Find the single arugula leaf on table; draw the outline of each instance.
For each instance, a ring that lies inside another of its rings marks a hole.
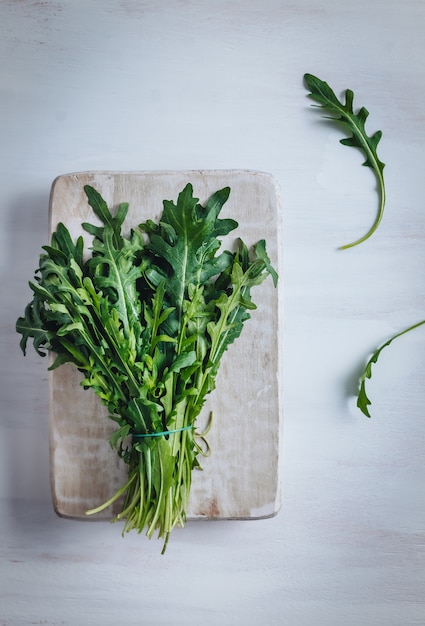
[[[369,410],[369,406],[372,404],[366,392],[366,381],[371,379],[372,375],[372,366],[377,363],[383,349],[389,346],[394,340],[419,327],[425,323],[425,320],[413,325],[394,335],[377,349],[368,360],[362,375],[360,378],[360,385],[357,400],[357,406],[367,417],[371,417]]]
[[[366,133],[365,124],[370,112],[362,106],[356,114],[353,109],[354,92],[348,88],[345,92],[345,102],[340,101],[327,83],[312,75],[307,73],[304,77],[307,86],[310,91],[309,97],[319,103],[317,106],[327,111],[331,114],[324,117],[337,123],[350,133],[350,136],[339,140],[344,145],[359,149],[365,156],[364,166],[369,167],[375,175],[378,187],[379,205],[377,216],[371,228],[365,235],[351,243],[343,245],[339,249],[346,249],[361,244],[375,233],[383,217],[386,199],[386,192],[383,173],[384,163],[378,158],[377,148],[382,136],[382,131],[378,130],[371,137]]]

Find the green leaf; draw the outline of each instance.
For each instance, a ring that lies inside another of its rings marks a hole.
[[[162,421],[160,415],[163,409],[161,405],[146,398],[142,397],[138,397],[130,400],[126,408],[123,412],[123,415],[131,424],[133,432],[142,434],[156,432],[162,428]]]
[[[389,346],[394,340],[424,324],[425,324],[425,320],[413,325],[394,335],[377,349],[368,360],[359,382],[360,384],[357,401],[357,406],[367,417],[371,417],[368,408],[372,404],[366,393],[366,380],[372,378],[372,365],[376,364],[383,349]]]
[[[83,239],[80,235],[77,240],[75,245],[68,230],[64,224],[60,222],[56,227],[56,231],[52,234],[50,246],[44,246],[43,249],[47,251],[50,258],[61,265],[66,267],[70,258],[74,259],[79,266],[83,267]]]
[[[276,271],[271,264],[271,262],[266,250],[266,243],[264,239],[263,239],[255,243],[254,250],[258,258],[264,262],[264,266],[267,271],[271,276],[273,281],[274,287],[278,286],[277,285],[278,279],[278,275]]]
[[[112,306],[117,309],[120,318],[123,324],[125,334],[128,335],[132,326],[137,323],[140,318],[141,305],[138,295],[136,283],[143,276],[143,268],[135,263],[136,248],[128,242],[117,244],[118,231],[113,232],[110,226],[105,226],[102,231],[102,239],[95,239],[93,246],[93,256],[88,262],[88,268],[91,273],[91,279],[96,290],[107,296]]]
[[[20,342],[20,346],[24,356],[26,352],[27,343],[30,338],[33,339],[33,344],[35,349],[40,356],[45,356],[46,352],[42,350],[43,347],[47,349],[49,342],[49,333],[45,328],[41,313],[42,309],[39,305],[39,301],[36,295],[33,301],[26,306],[25,310],[24,317],[19,317],[16,323],[16,331],[22,335]]]
[[[196,362],[196,351],[190,351],[181,354],[177,356],[177,357],[173,362],[170,368],[170,372],[177,373],[183,369],[192,365]]]
[[[310,74],[305,74],[304,78],[307,86],[310,91],[309,97],[319,103],[319,107],[324,108],[333,115],[325,117],[338,123],[351,134],[347,137],[339,141],[344,145],[354,147],[359,149],[365,157],[364,165],[372,169],[377,181],[379,200],[379,207],[376,219],[368,232],[358,240],[340,247],[340,249],[346,249],[364,242],[376,231],[383,217],[386,195],[383,173],[384,163],[378,158],[377,147],[382,136],[382,131],[376,131],[372,136],[368,136],[364,126],[369,113],[363,106],[356,114],[353,110],[354,93],[348,88],[345,93],[345,103],[339,100],[329,85],[325,82]]]
[[[122,245],[123,241],[121,234],[121,227],[127,214],[129,205],[126,203],[121,203],[115,216],[112,216],[107,204],[98,191],[89,185],[85,185],[84,188],[89,204],[97,217],[101,220],[104,225],[109,227],[113,233],[114,239],[114,246],[118,248]],[[83,228],[87,231],[102,239],[102,228],[97,227],[97,228],[83,222]]]
[[[167,295],[167,302],[176,309],[177,319],[181,316],[189,285],[203,284],[228,267],[231,261],[228,254],[214,256],[220,244],[216,237],[229,233],[238,224],[232,220],[219,220],[218,215],[229,194],[228,188],[216,193],[204,208],[198,204],[198,199],[193,197],[193,187],[189,183],[178,196],[177,205],[170,201],[164,201],[164,209],[159,225],[147,222],[139,226],[150,235],[150,242],[147,247],[152,255],[152,264],[161,282],[166,275]],[[155,272],[148,276],[155,281]]]
[[[129,436],[131,429],[130,424],[125,424],[118,429],[112,432],[110,436],[110,444],[112,448],[117,448],[121,442]]]

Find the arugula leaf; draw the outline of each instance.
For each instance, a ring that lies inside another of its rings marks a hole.
[[[113,244],[117,247],[124,244],[124,240],[121,236],[121,227],[127,214],[129,206],[128,203],[121,203],[115,216],[112,215],[105,201],[99,193],[91,186],[85,184],[84,189],[87,196],[89,204],[94,212],[104,225],[104,227],[97,227],[93,225],[85,223],[82,224],[83,228],[88,232],[101,240],[105,227],[112,232],[114,240]]]
[[[368,360],[362,375],[360,378],[360,384],[357,401],[357,406],[367,417],[371,417],[368,407],[372,404],[366,392],[366,380],[372,378],[372,365],[376,364],[383,349],[391,344],[394,340],[424,324],[425,324],[425,320],[413,325],[394,335],[377,349]]]
[[[227,252],[215,257],[216,250],[220,247],[218,236],[227,234],[237,226],[235,220],[218,220],[218,215],[230,192],[229,188],[221,190],[212,196],[205,208],[198,204],[199,200],[193,197],[193,186],[189,183],[179,195],[177,205],[170,201],[164,201],[164,209],[159,225],[149,221],[139,226],[151,236],[148,248],[152,255],[152,267],[147,275],[155,286],[167,276],[167,295],[170,305],[175,307],[177,316],[180,317],[189,284],[198,285],[204,283],[230,266],[231,259]]]
[[[342,144],[360,149],[366,158],[363,165],[371,168],[375,175],[378,187],[379,205],[377,216],[370,230],[363,236],[352,243],[341,246],[340,249],[346,249],[357,245],[367,240],[377,229],[383,217],[386,198],[386,192],[383,174],[384,164],[379,158],[377,152],[377,147],[382,136],[382,131],[378,130],[372,136],[368,136],[364,126],[369,113],[364,106],[355,114],[353,110],[354,93],[349,88],[345,92],[345,103],[341,102],[327,83],[310,74],[305,74],[304,78],[307,86],[310,91],[309,97],[319,103],[319,107],[323,108],[330,112],[332,116],[325,116],[326,119],[334,120],[352,134],[348,137],[340,140]]]
[[[38,354],[44,357],[47,353],[41,349],[48,343],[48,332],[44,327],[44,321],[42,318],[42,311],[39,307],[35,296],[35,301],[28,304],[25,309],[24,317],[19,317],[16,324],[16,331],[22,335],[20,342],[21,350],[25,356],[28,339],[32,338],[34,347]]]

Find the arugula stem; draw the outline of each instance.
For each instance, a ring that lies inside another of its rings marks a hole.
[[[162,506],[163,492],[164,483],[163,482],[163,466],[162,459],[160,454],[157,455],[159,470],[159,477],[160,489],[156,499],[155,507],[155,512],[152,521],[151,521],[146,534],[150,538],[152,537],[155,530],[157,521],[159,517],[160,511]]]
[[[178,463],[177,482],[178,486],[182,484],[182,480],[183,470],[185,462],[186,456],[186,441],[187,431],[181,431],[179,439],[180,439],[179,444],[179,459]],[[176,489],[176,495],[179,493]]]
[[[340,250],[343,250],[351,248],[364,242],[368,239],[375,233],[379,226],[383,217],[384,213],[385,206],[386,200],[386,193],[384,181],[382,173],[378,167],[374,169],[378,184],[379,206],[378,213],[374,222],[372,226],[367,233],[360,238],[349,244],[344,245],[339,247]]]
[[[136,474],[131,474],[127,482],[120,488],[117,491],[109,500],[105,502],[101,505],[93,509],[88,510],[84,513],[87,515],[92,515],[100,512],[104,510],[114,503],[122,495],[127,491],[132,483],[136,479]]]
[[[127,495],[128,497],[123,509],[120,513],[116,515],[115,519],[120,520],[128,516],[130,512],[134,510],[136,503],[140,500],[139,483],[139,479],[138,479],[134,485],[130,493],[130,490]],[[140,478],[137,471],[134,472],[135,477]],[[132,498],[129,494],[133,493]]]
[[[165,539],[161,553],[163,555],[164,555],[167,547],[170,535],[170,531],[167,531],[165,537]]]
[[[148,503],[148,500],[145,500],[145,494],[146,496],[145,487],[145,481],[144,474],[143,470],[145,469],[139,460],[138,466],[139,476],[139,509],[137,518],[137,522],[136,526],[140,529],[144,527],[144,523],[147,507],[144,506],[145,502]]]

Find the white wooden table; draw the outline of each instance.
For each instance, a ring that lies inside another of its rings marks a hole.
[[[424,317],[425,211],[424,41],[425,3],[414,0],[359,0],[349,3],[326,0],[171,1],[167,0],[59,0],[44,2],[3,0],[0,4],[1,110],[1,211],[0,436],[0,625],[145,626],[200,624],[207,626],[309,626],[313,623],[329,626],[419,626],[425,622],[425,509],[424,330],[405,337],[383,353],[369,385],[372,419],[360,415],[353,399],[359,375],[369,353],[394,333]],[[283,227],[282,241],[284,309],[282,509],[272,520],[191,522],[175,533],[164,557],[160,555],[160,542],[133,533],[122,539],[117,524],[62,519],[54,513],[50,490],[47,362],[31,352],[23,358],[14,325],[31,296],[28,285],[47,237],[49,194],[52,181],[60,174],[78,171],[188,170],[237,169],[270,172],[281,187]],[[354,90],[356,106],[369,108],[368,131],[383,130],[380,155],[385,164],[388,200],[383,222],[372,239],[358,248],[342,252],[337,247],[366,232],[377,209],[375,183],[360,154],[339,144],[340,130],[324,122],[309,100],[302,79],[306,71],[326,80],[340,96],[346,87]]]

